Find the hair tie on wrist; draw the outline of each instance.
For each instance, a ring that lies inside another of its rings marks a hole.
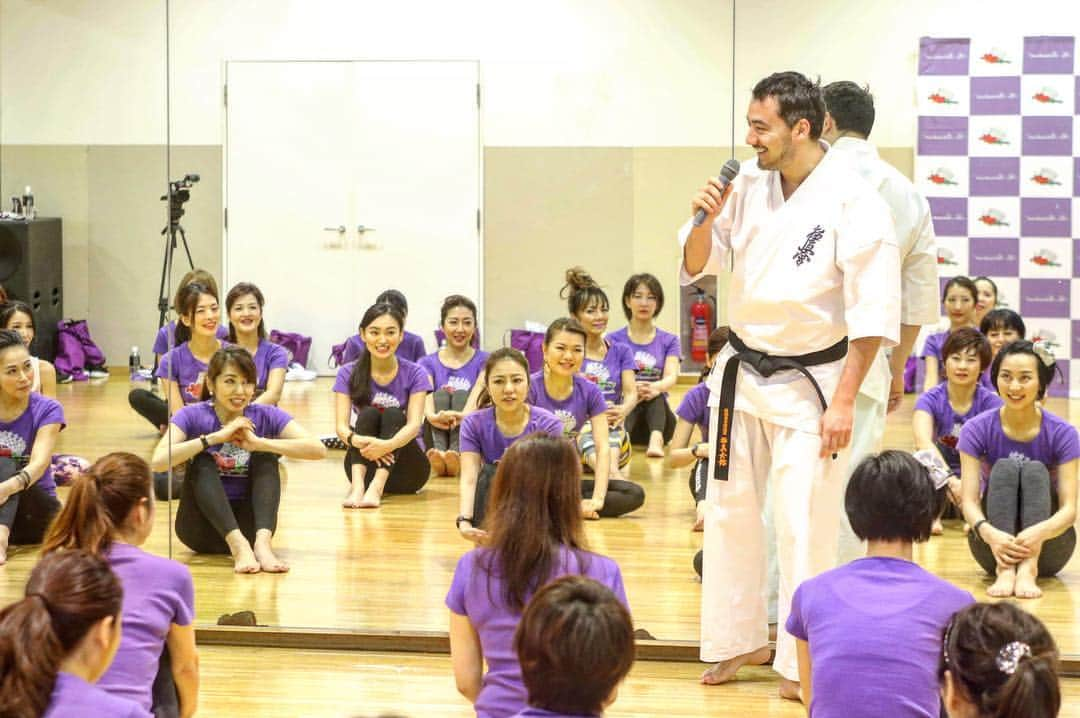
[[[999,651],[996,657],[995,662],[999,670],[1003,673],[1010,676],[1014,674],[1020,661],[1025,657],[1029,658],[1033,655],[1030,646],[1024,642],[1014,641],[1003,646]]]

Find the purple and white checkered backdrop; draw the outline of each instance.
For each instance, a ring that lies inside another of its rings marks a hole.
[[[939,265],[942,281],[959,273],[990,276],[999,286],[999,304],[1021,312],[1031,338],[1041,338],[1055,354],[1065,380],[1050,387],[1051,395],[1080,397],[1080,321],[1071,317],[1080,311],[1080,65],[1075,62],[1076,37],[1038,36],[995,41],[972,38],[921,38],[918,72],[918,129],[914,181],[929,201],[939,248]]]

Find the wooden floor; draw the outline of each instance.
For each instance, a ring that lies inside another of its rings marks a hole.
[[[453,479],[433,479],[419,496],[389,497],[379,511],[345,511],[339,505],[347,487],[341,466],[342,452],[332,452],[324,462],[288,462],[276,545],[294,568],[286,575],[235,576],[226,557],[196,556],[174,540],[171,544],[173,557],[189,565],[195,578],[197,623],[214,623],[220,614],[247,609],[255,611],[260,624],[303,627],[444,631],[448,621],[443,601],[458,557],[471,547],[456,533],[457,485]],[[646,487],[646,505],[631,516],[586,524],[592,549],[616,558],[622,569],[636,624],[660,639],[697,641],[700,589],[690,560],[701,544],[702,534],[690,532],[693,512],[684,471],[666,471],[659,460],[647,460],[638,453],[631,467],[632,478]],[[116,376],[108,380],[59,387],[69,426],[62,434],[58,451],[94,458],[110,450],[125,449],[147,457],[156,441],[156,433],[127,407],[127,379]],[[1080,558],[1075,557],[1059,578],[1044,582],[1045,598],[1023,603],[1049,624],[1063,652],[1080,655]],[[983,598],[987,582],[976,569],[958,527],[918,549],[917,559],[931,570]],[[314,433],[330,433],[333,422],[329,378],[310,384],[287,384],[281,405]],[[34,550],[15,551],[7,567],[0,567],[0,604],[18,596],[34,559]],[[909,417],[913,400],[909,396],[902,411],[890,418],[887,446],[910,447]],[[159,503],[157,524],[147,550],[167,554],[170,548],[166,503]],[[1050,409],[1063,414],[1080,409],[1057,399]],[[676,398],[686,387],[677,387]]]

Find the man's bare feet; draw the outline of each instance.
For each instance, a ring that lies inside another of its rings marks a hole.
[[[996,580],[987,590],[987,594],[992,597],[1008,597],[1014,594],[1017,578],[1015,569],[1010,567],[1006,568],[998,566]]]
[[[270,573],[281,573],[288,572],[290,568],[289,564],[285,561],[276,556],[268,542],[262,543],[257,540],[253,552],[257,560],[262,571]]]
[[[444,455],[446,476],[455,477],[460,474],[460,453],[453,450],[448,450]]]
[[[740,668],[746,665],[762,665],[769,660],[771,653],[767,645],[753,651],[715,664],[705,671],[701,677],[701,683],[708,685],[717,685],[725,683],[733,679]]]
[[[781,676],[778,691],[780,697],[787,700],[800,701],[802,700],[799,682],[788,679]]]
[[[935,519],[933,522],[931,531],[932,535],[942,535],[944,531],[942,521],[939,519]]]
[[[1027,565],[1022,565],[1016,572],[1015,585],[1013,593],[1018,598],[1039,598],[1044,594],[1038,586],[1036,582],[1036,574],[1037,568],[1033,564],[1030,569]],[[1025,561],[1025,564],[1029,563],[1034,564],[1034,561]]]
[[[432,470],[435,476],[439,477],[447,475],[447,467],[443,452],[435,448],[427,449],[426,455],[429,461]]]

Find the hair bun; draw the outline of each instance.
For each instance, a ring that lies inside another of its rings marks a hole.
[[[575,266],[566,270],[565,275],[565,284],[560,294],[561,297],[589,288],[599,286],[584,267]]]

